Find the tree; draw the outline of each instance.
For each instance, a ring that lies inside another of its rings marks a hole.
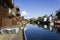
[[[57,18],[60,19],[60,8],[56,13]]]
[[[40,17],[38,17],[37,20],[41,21],[42,18]]]
[[[34,18],[30,18],[30,23],[35,23],[36,19]]]

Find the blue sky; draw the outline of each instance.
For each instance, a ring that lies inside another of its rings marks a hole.
[[[28,18],[35,17],[33,18],[40,16],[49,15],[53,13],[57,10],[60,9],[60,0],[15,0],[14,3],[15,5],[20,7],[20,11],[22,15],[22,11],[24,14],[24,12],[28,14],[24,16],[26,17],[24,18]]]

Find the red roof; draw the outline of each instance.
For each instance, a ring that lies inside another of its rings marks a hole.
[[[54,21],[57,23],[60,23],[60,19],[58,19]]]

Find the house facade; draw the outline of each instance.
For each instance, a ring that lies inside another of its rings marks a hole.
[[[10,24],[13,22],[10,20],[13,20],[9,18],[9,14],[10,16],[8,9],[9,11],[9,7],[10,9],[14,8],[14,2],[13,4],[14,0],[0,0],[0,28],[4,26],[8,26],[13,24]]]

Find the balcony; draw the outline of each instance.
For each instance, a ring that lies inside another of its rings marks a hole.
[[[7,6],[11,8],[15,7],[14,6],[13,2],[15,1],[13,0],[7,0],[5,1]]]
[[[2,7],[6,7],[13,8],[14,7],[14,3],[13,5],[14,1],[15,0],[0,0],[0,5],[4,6]]]

